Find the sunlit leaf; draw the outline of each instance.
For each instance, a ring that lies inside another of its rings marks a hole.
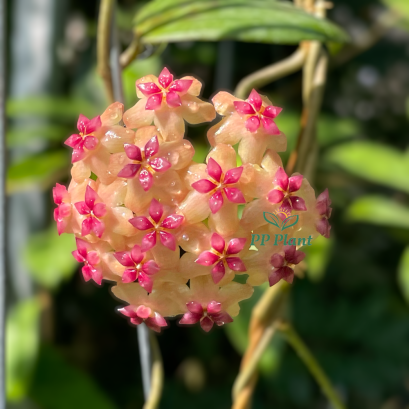
[[[224,39],[233,39],[239,41],[269,43],[296,44],[303,40],[337,41],[342,42],[347,41],[347,36],[343,30],[327,20],[319,19],[288,3],[258,0],[197,0],[185,1],[175,0],[171,1],[155,0],[143,7],[138,14],[135,22],[137,35],[146,43],[154,43],[188,41],[218,41]]]
[[[63,281],[70,277],[75,271],[77,264],[71,253],[75,248],[75,239],[73,235],[65,234],[58,236],[57,230],[53,222],[52,227],[46,231],[36,234],[30,238],[24,254],[25,261],[34,280],[43,286],[49,288],[55,288]]]
[[[407,192],[409,192],[409,155],[399,151],[389,146],[369,141],[356,141],[358,142],[345,143],[330,150],[326,157],[330,162],[338,165],[349,172],[370,181]]]
[[[114,409],[117,407],[104,392],[95,383],[87,374],[67,362],[56,350],[49,346],[42,346],[33,378],[32,386],[30,390],[30,396],[39,407],[43,409],[88,409],[92,408],[105,409]]]
[[[297,215],[292,215],[294,216],[287,217],[284,221],[282,225],[281,230],[284,230],[295,225],[298,221],[299,220],[299,216]]]
[[[30,116],[51,116],[55,117],[66,118],[70,120],[78,118],[80,112],[81,113],[89,117],[95,115],[95,109],[92,104],[82,99],[59,98],[55,97],[43,96],[45,97],[33,97],[22,99],[9,99],[6,108],[6,114],[11,117]]]
[[[303,246],[302,251],[306,253],[307,273],[308,277],[313,281],[320,281],[324,276],[326,268],[328,264],[330,258],[333,245],[333,240],[324,238],[323,236],[320,236],[314,240],[311,246]]]
[[[404,251],[401,258],[398,269],[398,283],[402,293],[407,302],[409,303],[409,246],[407,246]]]
[[[12,307],[7,317],[6,328],[6,381],[7,399],[10,401],[18,401],[22,399],[26,396],[31,380],[33,370],[37,356],[39,339],[39,324],[40,304],[38,298],[33,298],[21,302]]]
[[[7,191],[9,193],[29,188],[33,184],[37,184],[44,188],[47,188],[67,172],[70,164],[70,159],[68,149],[42,153],[27,157],[20,161],[13,164],[8,168],[7,179]]]
[[[278,218],[276,214],[267,212],[264,212],[263,215],[265,220],[269,223],[274,225],[279,228],[280,228],[281,222],[279,218]]]
[[[352,221],[365,222],[378,225],[405,228],[409,228],[409,207],[401,204],[393,200],[383,196],[363,196],[352,203],[348,208],[346,212],[347,218]]]

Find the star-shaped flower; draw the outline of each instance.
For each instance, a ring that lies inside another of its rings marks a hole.
[[[61,235],[67,228],[69,219],[71,215],[71,204],[69,196],[70,196],[65,186],[61,185],[57,183],[53,190],[53,195],[54,203],[57,204],[57,208],[54,211],[54,220],[56,221],[58,234]]]
[[[299,264],[305,257],[305,253],[300,251],[296,250],[296,246],[283,246],[283,252],[273,254],[270,261],[271,265],[273,268],[269,275],[269,283],[271,287],[282,279],[289,283],[293,283],[294,273],[294,269],[295,265]]]
[[[102,270],[100,264],[100,258],[98,252],[90,250],[87,242],[81,239],[77,238],[76,239],[77,250],[73,251],[72,253],[75,259],[80,263],[84,263],[84,266],[82,268],[82,273],[85,280],[86,281],[92,280],[99,285],[101,285],[103,277]]]
[[[331,201],[329,197],[328,189],[326,189],[317,197],[316,208],[319,216],[320,216],[315,225],[317,231],[324,237],[329,238],[330,234],[331,227],[328,221],[331,215],[332,209],[330,206],[331,205]]]

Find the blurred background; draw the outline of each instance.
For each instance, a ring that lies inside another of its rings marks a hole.
[[[294,326],[323,367],[350,409],[409,409],[409,175],[409,3],[405,0],[336,0],[327,17],[348,32],[352,42],[344,46],[328,43],[331,56],[322,110],[317,125],[319,155],[312,184],[318,193],[328,186],[333,206],[331,240],[318,240],[308,253],[306,277],[294,282],[289,311]],[[7,407],[19,409],[88,409],[141,408],[143,396],[136,330],[114,311],[117,306],[107,284],[100,288],[84,282],[73,257],[74,237],[66,235],[58,237],[52,218],[52,185],[69,182],[70,152],[62,143],[74,130],[79,112],[89,117],[101,114],[108,104],[102,82],[96,69],[97,0],[8,0],[8,63],[7,142],[8,146],[7,307]],[[242,302],[242,311],[233,324],[204,333],[199,327],[183,328],[173,324],[158,337],[164,362],[165,384],[160,408],[230,408],[231,390],[247,340],[247,330],[251,309],[264,289],[258,287],[252,299]],[[236,41],[208,42],[189,41],[148,48],[122,72],[127,109],[136,102],[134,81],[147,73],[158,74],[165,65],[178,77],[191,73],[204,83],[203,97],[209,99],[219,89],[232,91],[244,76],[291,55],[297,45],[249,43]],[[306,409],[327,409],[331,408],[293,349],[276,336],[260,362],[260,376],[253,402],[253,408]],[[289,148],[283,160],[295,145],[301,112],[301,71],[260,89],[277,105],[285,108],[276,122],[288,138]],[[119,41],[124,48],[132,40],[133,17],[146,1],[118,0],[117,20]],[[208,150],[206,135],[207,125],[188,128],[187,137],[195,144],[197,161],[203,161]]]

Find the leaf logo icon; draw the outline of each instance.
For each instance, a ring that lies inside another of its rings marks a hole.
[[[267,212],[264,212],[263,215],[265,220],[269,223],[274,225],[279,228],[280,228],[281,221],[279,219],[276,214]]]
[[[282,231],[297,224],[298,220],[299,220],[299,216],[298,215],[294,215],[285,219],[281,227],[281,229]]]

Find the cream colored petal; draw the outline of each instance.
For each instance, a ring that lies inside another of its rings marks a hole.
[[[157,236],[157,242],[155,246],[150,250],[155,260],[161,269],[176,269],[179,263],[180,253],[180,249],[177,247],[175,251],[170,250],[161,244]]]
[[[122,119],[123,112],[124,110],[124,105],[119,102],[115,102],[110,105],[107,108],[101,116],[101,121],[103,126],[108,126],[117,125]]]
[[[208,175],[206,171],[206,165],[204,164],[197,164],[197,163],[190,166],[187,171],[184,179],[186,186],[189,189],[194,189],[190,186],[194,183],[202,179],[207,179]]]
[[[106,147],[110,153],[116,153],[124,151],[124,144],[134,143],[135,136],[135,132],[131,129],[122,127],[118,125],[116,126],[104,127],[104,135],[101,139],[102,145]]]
[[[260,164],[262,160],[264,154],[266,150],[267,142],[268,139],[265,135],[256,133],[253,134],[249,132],[241,139],[238,150],[238,153],[243,163],[247,163]]]
[[[183,118],[190,124],[199,124],[205,122],[209,122],[216,118],[216,113],[213,105],[207,102],[203,101],[196,97],[189,94],[187,94],[181,97],[182,103],[181,110]]]
[[[132,129],[150,125],[152,124],[154,116],[154,110],[145,110],[146,101],[146,97],[137,102],[134,106],[126,111],[123,116],[123,120],[125,124],[128,128],[132,128]]]
[[[205,194],[202,194],[196,191],[190,191],[179,207],[179,211],[183,214],[185,218],[185,222],[191,224],[200,222],[204,220],[209,216],[210,210],[208,202],[209,197]]]
[[[219,91],[212,99],[212,101],[216,110],[218,114],[225,116],[231,114],[231,113],[236,112],[234,105],[234,101],[243,101],[230,94],[230,93],[223,91]]]
[[[184,139],[180,141],[168,142],[163,143],[160,147],[160,150],[157,157],[165,157],[172,165],[172,169],[179,170],[185,168],[191,162],[195,152],[192,143]]]
[[[273,151],[280,152],[285,152],[287,149],[287,138],[284,133],[281,132],[279,135],[273,135],[269,136],[267,147],[267,149],[272,149]]]
[[[152,193],[152,189],[147,192],[144,191],[137,177],[128,180],[127,192],[125,198],[125,206],[132,211],[137,214],[143,213],[148,207],[153,197]]]
[[[133,143],[143,149],[148,141],[154,136],[157,136],[160,145],[164,142],[162,137],[158,129],[153,125],[149,126],[145,126],[138,129],[135,134],[135,138]]]
[[[120,171],[128,164],[132,163],[130,159],[128,158],[124,152],[122,153],[115,153],[111,155],[110,155],[108,168],[107,171],[108,172],[107,179],[107,184],[111,183],[118,178],[117,177],[117,176]],[[127,181],[124,179],[120,179],[125,181]]]
[[[218,123],[209,129],[207,136],[210,144],[213,146],[220,143],[234,145],[240,141],[242,137],[248,133],[244,125],[244,121],[240,117],[238,114],[234,113],[233,114],[223,119]]]
[[[162,174],[158,173],[154,175],[154,183],[152,189],[151,187],[152,194],[155,198],[169,205],[177,206],[184,200],[188,192],[187,188],[177,172],[171,169],[166,172]]]
[[[160,110],[154,111],[154,124],[159,130],[163,137],[165,141],[173,141],[182,139],[184,135],[185,129],[185,125],[182,116],[181,108],[168,108],[164,103]]]
[[[179,265],[179,271],[182,277],[187,279],[191,279],[195,277],[204,275],[209,277],[210,273],[210,267],[199,265],[201,264],[194,263],[198,256],[195,254],[189,253],[185,253],[180,260]]]
[[[98,183],[97,193],[103,202],[109,207],[120,206],[124,204],[125,197],[127,188],[127,182],[122,179],[117,179],[109,185],[105,185],[101,183]]]
[[[118,206],[120,207],[115,207],[111,208],[113,222],[111,228],[113,232],[125,236],[132,236],[134,233],[134,228],[129,222],[130,219],[134,217],[132,211],[122,206]]]
[[[130,283],[126,284],[118,283],[119,284],[111,288],[111,290],[115,297],[125,302],[135,306],[144,305],[148,302],[148,295],[146,291],[137,283]]]
[[[281,158],[276,151],[272,150],[267,150],[265,154],[261,163],[261,167],[267,171],[273,178],[279,167],[283,167],[283,164]]]
[[[86,160],[89,164],[91,170],[98,178],[102,183],[107,184],[111,182],[111,177],[109,172],[110,154],[105,147],[102,146],[98,149],[98,153],[94,155],[90,155]]]
[[[139,79],[135,82],[136,94],[138,98],[146,98],[137,86],[139,84],[151,82],[153,82],[158,85],[159,85],[157,77],[151,74],[149,74]]]
[[[181,80],[191,80],[193,81],[187,93],[194,96],[199,96],[201,91],[202,85],[200,81],[195,78],[191,76],[184,76],[186,77],[182,77]]]
[[[264,212],[268,212],[272,213],[279,208],[280,204],[271,204],[264,198],[261,199],[257,199],[246,205],[243,211],[242,217],[240,223],[243,229],[249,231],[254,230],[258,228],[267,224],[267,222],[264,218]]]
[[[186,252],[193,253],[197,255],[202,252],[208,249],[209,247],[211,233],[204,223],[198,223],[194,224],[188,225],[182,227],[180,234],[178,236],[178,243]]]
[[[250,285],[246,284],[241,284],[234,282],[232,282],[227,285],[221,288],[219,293],[222,300],[222,306],[233,316],[237,316],[238,312],[239,312],[239,308],[233,306],[238,303],[238,302],[251,297],[253,293],[253,289]]]
[[[213,214],[211,212],[209,219],[209,228],[214,231],[223,236],[228,236],[233,235],[239,226],[238,209],[238,204],[230,203],[226,198],[224,194],[224,201],[225,201],[221,209],[217,213]]]
[[[237,162],[236,159],[236,152],[231,145],[221,144],[217,144],[209,153],[205,161],[208,162],[209,158],[213,158],[222,168],[223,172],[225,173],[229,170],[236,167]]]
[[[81,183],[85,180],[89,178],[91,174],[91,170],[88,163],[87,163],[83,161],[79,161],[74,163],[71,169],[71,173],[73,180],[77,183]]]

